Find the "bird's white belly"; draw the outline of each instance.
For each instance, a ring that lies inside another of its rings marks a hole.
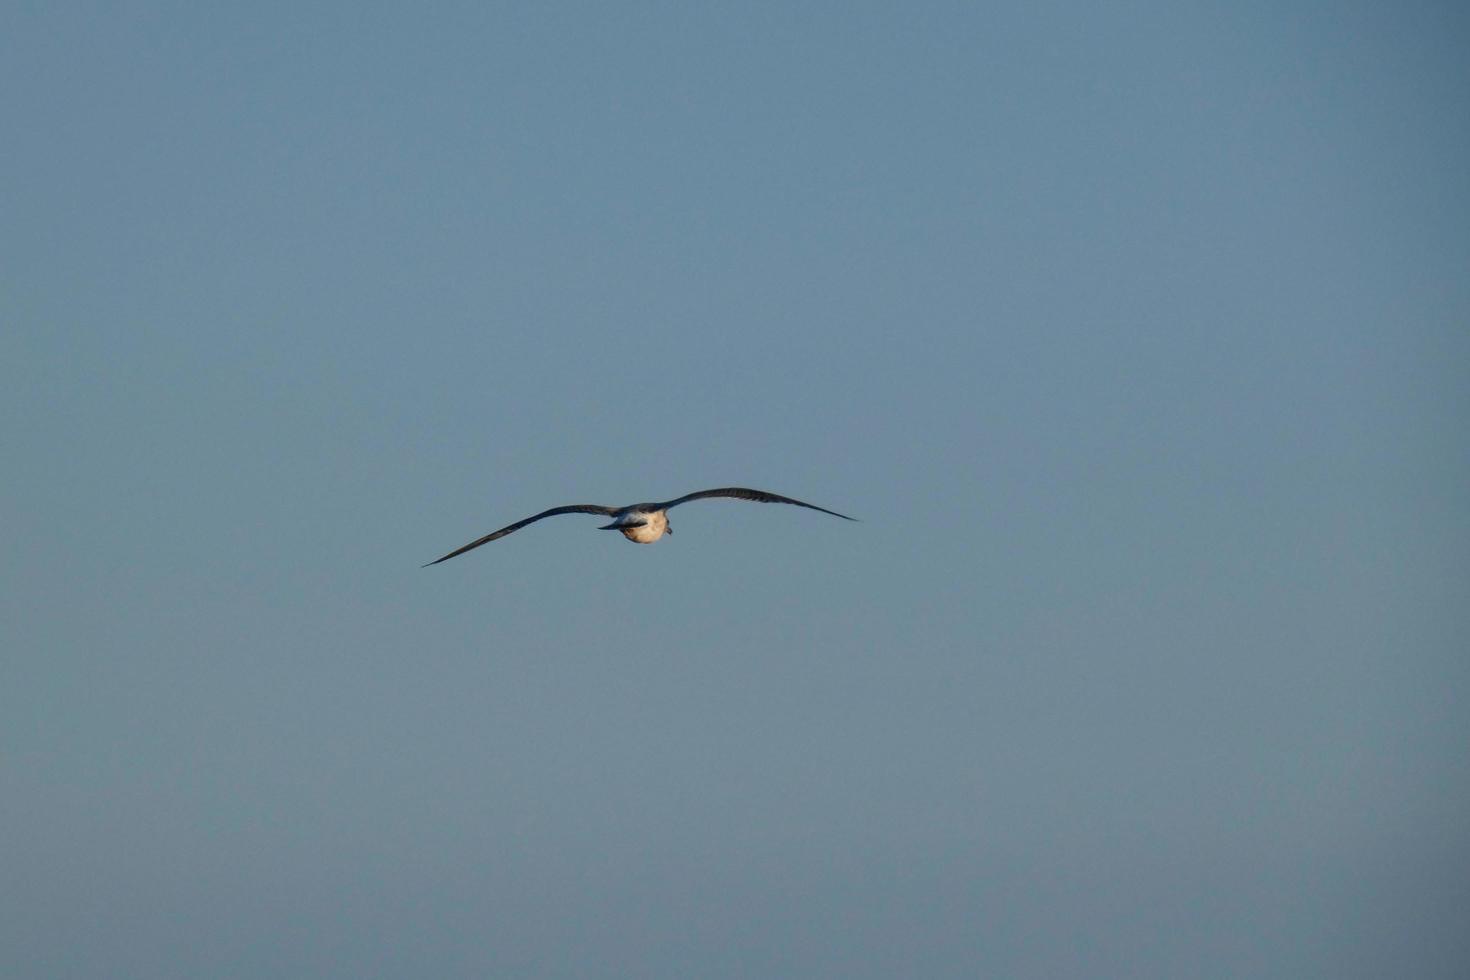
[[[621,533],[630,541],[637,543],[653,543],[663,536],[667,528],[667,516],[660,512],[640,515],[641,519],[645,521],[643,525],[636,527],[621,528]]]

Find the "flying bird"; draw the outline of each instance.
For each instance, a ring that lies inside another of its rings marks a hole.
[[[622,507],[585,504],[561,506],[549,509],[490,533],[422,566],[427,567],[450,559],[509,534],[544,518],[568,513],[584,513],[613,517],[612,522],[598,529],[620,531],[628,541],[645,544],[653,543],[666,534],[673,534],[666,512],[675,506],[699,499],[724,497],[766,503],[783,503],[815,510],[850,521],[855,519],[821,507],[769,492],[739,487],[728,487],[693,492],[669,501],[640,503]]]

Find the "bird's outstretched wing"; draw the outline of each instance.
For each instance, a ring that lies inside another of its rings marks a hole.
[[[727,487],[697,491],[657,505],[661,509],[666,509],[698,499],[724,497],[759,502],[789,504],[815,510],[853,522],[857,519],[821,507],[791,498],[760,490],[737,487]]]
[[[544,518],[569,513],[583,513],[610,516],[617,513],[617,508],[598,505],[566,505],[547,510],[492,532],[453,551],[423,566],[427,567],[447,560],[502,537]]]

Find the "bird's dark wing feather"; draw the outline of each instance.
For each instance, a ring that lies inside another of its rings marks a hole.
[[[570,513],[583,513],[610,516],[617,513],[617,508],[598,505],[566,505],[547,510],[497,530],[465,545],[422,567],[440,563],[509,534],[543,518]]]
[[[760,490],[737,487],[728,487],[698,491],[657,505],[661,509],[667,509],[697,499],[724,497],[759,502],[789,504],[815,510],[850,521],[855,519],[821,507],[791,498]]]

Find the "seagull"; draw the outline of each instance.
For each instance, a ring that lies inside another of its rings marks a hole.
[[[766,503],[783,503],[815,510],[850,521],[855,519],[818,506],[769,492],[741,487],[726,487],[693,492],[669,501],[639,503],[623,507],[583,504],[554,507],[490,533],[422,566],[427,567],[450,559],[509,534],[544,518],[568,513],[585,513],[612,517],[614,521],[598,529],[620,531],[628,541],[650,545],[673,530],[665,512],[678,505],[699,499],[723,497]]]

